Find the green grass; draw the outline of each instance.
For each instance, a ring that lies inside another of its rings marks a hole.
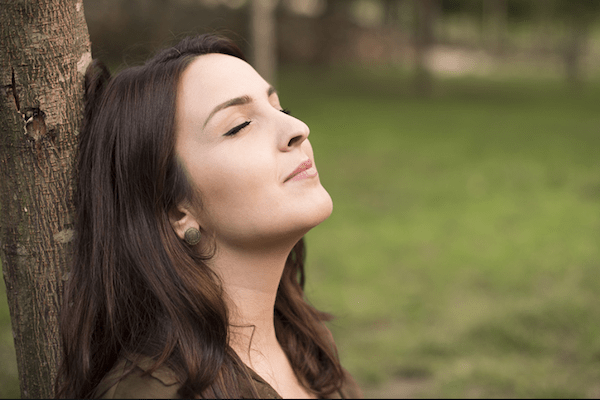
[[[0,398],[18,398],[20,395],[18,377],[11,324],[8,306],[5,291],[5,286],[4,279],[0,279],[0,284],[0,372]],[[3,265],[0,261],[0,267]]]
[[[408,392],[378,391],[376,387],[410,387],[413,397],[596,397],[600,396],[600,207],[600,89],[597,84],[575,92],[565,89],[561,82],[458,79],[438,81],[432,99],[411,97],[410,82],[399,72],[349,69],[328,75],[298,70],[282,73],[280,91],[283,104],[308,123],[322,182],[334,199],[334,211],[330,219],[308,234],[308,292],[313,303],[339,316],[332,326],[343,362],[365,388],[366,394],[398,396]]]
[[[281,72],[278,87],[282,104],[311,127],[311,137],[322,182],[334,200],[333,216],[308,234],[308,295],[313,304],[338,316],[331,325],[344,366],[353,373],[368,395],[423,397],[600,397],[600,161],[600,85],[590,84],[577,93],[564,88],[562,82],[474,79],[438,80],[432,98],[412,96],[409,78],[402,71],[386,70],[288,68]],[[6,360],[13,357],[6,305],[0,302],[0,375],[0,397],[15,396],[15,366]]]

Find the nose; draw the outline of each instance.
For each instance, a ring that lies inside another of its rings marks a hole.
[[[281,124],[281,134],[279,146],[281,151],[290,151],[297,147],[299,147],[305,139],[309,136],[310,130],[308,126],[302,121],[290,115],[283,114],[283,120]]]

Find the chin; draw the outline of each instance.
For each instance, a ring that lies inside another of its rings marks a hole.
[[[304,214],[304,217],[306,217],[306,222],[308,229],[310,229],[318,225],[327,219],[331,215],[333,208],[333,203],[331,198],[327,191],[323,187],[319,197]]]
[[[323,187],[308,198],[304,198],[302,202],[296,203],[295,205],[288,203],[281,209],[276,210],[274,214],[265,214],[258,218],[259,223],[241,226],[232,227],[226,235],[231,240],[243,247],[250,245],[257,247],[266,248],[276,245],[287,244],[294,244],[304,236],[311,229],[323,222],[331,215],[333,207],[332,199],[325,189]]]

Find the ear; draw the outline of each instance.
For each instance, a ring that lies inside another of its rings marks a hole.
[[[179,238],[183,240],[185,233],[187,229],[192,228],[200,229],[200,225],[193,213],[192,214],[191,209],[188,204],[183,204],[178,206],[174,209],[169,212],[169,219],[172,227]]]

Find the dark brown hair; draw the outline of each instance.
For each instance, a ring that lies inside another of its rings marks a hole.
[[[228,344],[228,314],[220,281],[205,263],[211,254],[201,254],[180,240],[169,222],[168,213],[184,200],[194,200],[194,193],[175,155],[175,114],[177,86],[182,73],[195,57],[209,53],[222,53],[245,59],[238,47],[230,40],[214,35],[187,37],[176,46],[162,51],[142,66],[127,68],[112,78],[106,68],[95,60],[86,73],[86,105],[77,161],[76,228],[74,260],[65,291],[60,323],[63,355],[56,383],[56,396],[90,398],[103,378],[124,355],[144,355],[156,361],[154,369],[165,363],[183,382],[178,394],[183,397],[240,397],[240,380],[250,379],[247,369]],[[330,317],[309,305],[304,298],[304,245],[301,239],[288,256],[275,301],[275,325],[277,337],[287,355],[300,382],[315,395],[325,397],[340,389],[343,381],[343,373],[333,344],[321,324]]]

